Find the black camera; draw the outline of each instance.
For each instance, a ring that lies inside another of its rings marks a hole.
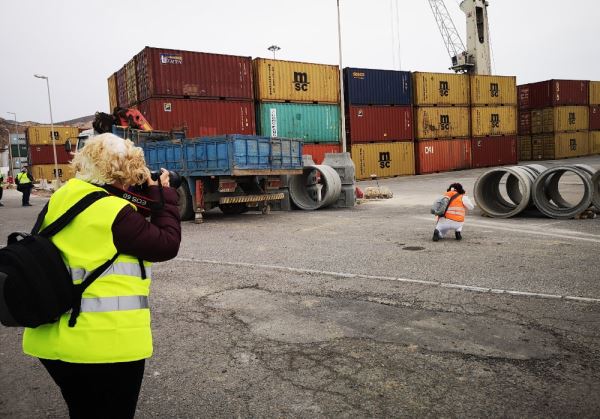
[[[169,180],[170,186],[177,189],[181,186],[182,181],[181,177],[177,172],[173,171],[168,171],[169,175]],[[161,174],[161,171],[155,171],[151,170],[150,175],[151,179],[158,182]]]

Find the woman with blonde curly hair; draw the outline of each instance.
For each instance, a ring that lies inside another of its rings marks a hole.
[[[52,238],[53,243],[60,250],[75,285],[81,283],[89,273],[107,261],[113,262],[82,294],[79,314],[74,324],[69,323],[70,313],[63,314],[56,322],[26,329],[23,338],[24,353],[38,358],[58,385],[67,404],[71,418],[134,418],[146,360],[153,354],[148,297],[152,275],[151,262],[165,261],[175,257],[178,252],[181,236],[176,190],[169,186],[169,176],[167,170],[162,172],[158,181],[152,180],[141,149],[129,141],[107,133],[91,138],[71,161],[77,175],[51,196],[42,229],[58,218],[83,197],[95,191],[126,192],[130,186],[148,183],[147,198],[165,203],[152,209],[149,221],[128,201],[119,196],[111,195],[93,203]]]

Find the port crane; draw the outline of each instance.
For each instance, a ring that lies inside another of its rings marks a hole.
[[[452,63],[451,69],[458,73],[463,73],[485,75],[491,75],[491,62],[487,8],[489,4],[487,0],[463,0],[460,4],[460,8],[466,14],[467,43],[466,48],[450,16],[443,0],[428,0]]]

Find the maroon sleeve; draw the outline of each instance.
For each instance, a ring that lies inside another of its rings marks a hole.
[[[173,258],[177,255],[181,239],[181,230],[179,214],[177,203],[179,198],[175,188],[163,188],[164,202],[164,208],[152,211],[149,221],[128,205],[119,212],[112,226],[113,240],[115,247],[120,253],[135,256],[147,261],[154,262],[166,261]],[[157,201],[161,200],[158,186],[150,186],[148,190],[148,198]]]

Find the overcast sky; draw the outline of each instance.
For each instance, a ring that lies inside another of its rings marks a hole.
[[[49,77],[54,121],[67,120],[108,110],[107,77],[122,66],[145,46],[259,57],[273,57],[266,47],[274,44],[281,46],[277,59],[333,64],[338,64],[337,12],[336,0],[135,0],[0,0],[0,117],[13,119],[6,111],[16,112],[19,121],[50,122],[45,81],[32,77],[35,72]],[[494,74],[516,75],[518,84],[555,78],[600,80],[600,1],[592,0],[489,0],[489,15]],[[343,66],[420,71],[447,72],[450,61],[427,0],[340,0],[343,52]],[[465,43],[465,18],[456,0],[445,0],[446,5]],[[393,4],[398,4],[397,20]]]

